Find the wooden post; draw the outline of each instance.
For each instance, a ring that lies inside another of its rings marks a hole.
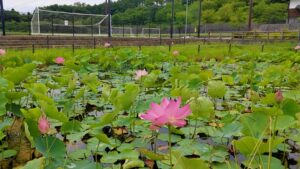
[[[35,51],[35,46],[36,45],[32,44],[32,52],[34,55]]]
[[[197,50],[199,56],[200,53],[200,44],[198,44],[198,49]]]
[[[229,46],[228,53],[231,53],[232,44],[230,42]]]
[[[94,49],[96,49],[96,38],[94,37],[93,39]]]
[[[284,31],[282,31],[281,34],[281,40],[284,40]]]
[[[72,48],[72,52],[74,56],[75,50],[75,46],[73,41]]]

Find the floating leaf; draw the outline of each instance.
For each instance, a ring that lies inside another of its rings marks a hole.
[[[42,158],[35,159],[28,162],[26,164],[22,169],[44,169],[45,165],[44,167],[45,163],[45,157],[40,157]]]
[[[145,167],[144,166],[144,162],[138,159],[136,160],[126,160],[124,164],[123,165],[123,169],[139,168]]]
[[[143,155],[145,155],[148,159],[155,160],[155,161],[158,160],[162,160],[166,159],[164,155],[159,154],[155,153],[154,152],[144,148],[139,148],[138,151]]]
[[[176,162],[173,168],[176,169],[195,169],[195,166],[197,166],[197,168],[205,169],[209,169],[208,163],[207,165],[203,160],[202,160],[199,158],[187,158],[181,155],[181,153],[177,152],[173,152],[174,155],[177,161],[177,164]]]

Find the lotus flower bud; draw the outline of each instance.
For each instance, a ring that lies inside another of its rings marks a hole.
[[[43,114],[39,119],[38,124],[38,128],[41,133],[41,134],[45,134],[48,133],[49,129],[50,129],[50,125],[48,120],[45,114]]]

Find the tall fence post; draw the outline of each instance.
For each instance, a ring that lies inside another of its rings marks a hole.
[[[46,41],[47,47],[49,50],[49,36],[47,34]]]
[[[138,23],[136,26],[136,37],[138,37]]]
[[[150,40],[151,33],[150,30],[151,26],[150,28],[150,22],[148,28],[149,26],[148,34]]]
[[[91,35],[93,38],[93,19],[91,15],[91,22],[90,20],[91,24]]]
[[[125,35],[124,25],[124,23],[122,26],[122,33],[124,39]]]
[[[160,24],[159,29],[160,29],[159,34],[160,41],[160,45],[162,45],[162,36],[161,31],[162,33],[161,26]]]
[[[6,35],[5,24],[5,18],[4,11],[3,0],[0,0],[0,12],[2,27],[2,33],[4,37]]]
[[[74,24],[75,20],[73,15],[72,17],[72,28],[73,38],[75,35],[75,24],[74,26],[75,22]]]
[[[172,0],[171,3],[172,3],[171,6],[171,15],[170,30],[170,39],[173,39],[174,23],[174,15],[175,17],[174,8],[174,0]]]
[[[52,37],[54,34],[54,18],[52,14],[51,16],[51,27]]]
[[[28,34],[30,37],[31,33],[31,23],[30,14],[28,11],[27,15],[28,23]]]

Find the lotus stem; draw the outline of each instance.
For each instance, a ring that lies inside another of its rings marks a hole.
[[[172,147],[171,136],[171,127],[172,126],[168,125],[168,135],[169,141],[168,139],[169,153],[170,167],[171,168],[173,168],[172,163],[172,150],[171,145]]]

